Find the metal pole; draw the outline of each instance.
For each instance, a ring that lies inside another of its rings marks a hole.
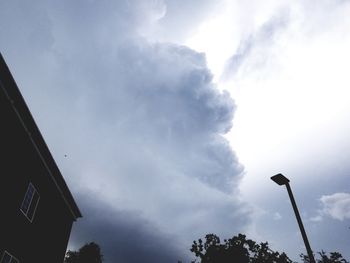
[[[290,186],[288,182],[285,184],[291,201],[293,209],[295,213],[296,218],[301,232],[304,242],[308,255],[310,262],[311,263],[316,263],[313,255],[312,250],[310,245],[304,228],[299,212]]]

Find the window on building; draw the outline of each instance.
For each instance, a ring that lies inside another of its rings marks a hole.
[[[23,213],[29,220],[31,223],[33,220],[34,216],[40,197],[38,193],[32,184],[30,183],[27,190],[23,201],[20,209]]]
[[[6,251],[3,254],[3,255],[1,259],[1,263],[19,263],[19,260]]]

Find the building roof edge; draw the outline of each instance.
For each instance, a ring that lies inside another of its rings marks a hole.
[[[47,169],[49,174],[73,216],[74,222],[78,218],[83,217],[75,201],[73,196],[68,187],[52,155],[39,129],[36,124],[34,119],[13,77],[0,51],[0,89],[5,92],[7,97],[10,101],[17,115],[38,153],[40,157]]]

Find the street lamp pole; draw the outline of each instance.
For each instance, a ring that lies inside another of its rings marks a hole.
[[[289,179],[282,175],[282,174],[278,174],[276,175],[271,177],[271,179],[275,182],[280,185],[285,185],[287,189],[290,200],[299,226],[302,236],[307,252],[309,259],[310,263],[316,263],[314,258],[310,244],[308,240],[306,232],[303,225],[302,220],[299,213],[293,194],[289,183]]]

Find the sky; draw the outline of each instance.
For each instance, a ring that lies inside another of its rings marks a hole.
[[[75,250],[91,240],[100,244],[106,262],[190,262],[194,257],[190,252],[192,241],[213,232],[226,239],[241,233],[259,242],[268,241],[272,249],[285,252],[295,261],[305,250],[286,190],[269,180],[272,175],[282,173],[289,178],[313,251],[339,251],[349,260],[350,217],[349,160],[350,105],[349,101],[350,65],[350,2],[346,0],[270,0],[264,1],[214,0],[120,0],[34,1],[0,0],[0,49],[83,215],[73,226],[68,248]]]

